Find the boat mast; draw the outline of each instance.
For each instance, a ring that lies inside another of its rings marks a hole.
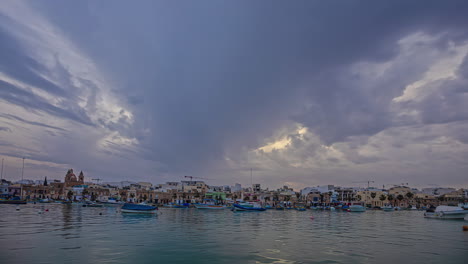
[[[20,185],[21,189],[20,187],[20,198],[22,201],[23,197],[23,188],[22,184],[24,176],[24,163],[25,159],[23,156],[23,160],[22,173],[22,177]]]

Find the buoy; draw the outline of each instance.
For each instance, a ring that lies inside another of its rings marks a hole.
[[[314,219],[314,216],[310,216],[310,219]]]
[[[102,215],[102,213],[99,213],[99,215]]]
[[[48,210],[50,209],[45,209],[46,212],[50,211]]]
[[[468,231],[468,225],[464,225],[463,227],[463,231]]]

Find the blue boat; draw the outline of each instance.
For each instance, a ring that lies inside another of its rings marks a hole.
[[[137,213],[152,214],[156,213],[157,207],[144,204],[136,204],[126,203],[122,206],[121,210],[122,212],[127,213]]]
[[[267,210],[259,205],[260,204],[254,203],[242,203],[240,204],[233,204],[233,208],[231,209],[233,212],[236,211],[263,211]]]

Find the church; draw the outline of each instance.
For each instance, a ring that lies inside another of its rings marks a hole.
[[[67,172],[66,177],[65,175],[64,187],[72,187],[78,185],[83,185],[84,183],[84,175],[82,171],[80,173],[78,177],[78,179],[76,176],[73,171],[73,169],[69,169]]]

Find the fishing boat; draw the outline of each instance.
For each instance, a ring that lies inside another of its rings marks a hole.
[[[265,208],[266,209],[273,209],[274,207],[270,205],[266,205]]]
[[[122,206],[121,211],[121,212],[126,213],[137,213],[148,214],[152,214],[156,213],[157,207],[144,204],[136,204],[126,203]]]
[[[20,199],[20,197],[14,197],[10,199],[0,199],[0,204],[27,204],[27,201],[25,200]]]
[[[233,204],[233,208],[231,209],[233,212],[238,211],[263,211],[267,210],[260,205],[261,204],[255,203],[240,203],[238,204]]]
[[[306,208],[301,206],[297,206],[299,207],[295,207],[295,210],[300,211],[306,211]]]
[[[351,205],[350,204],[348,211],[353,212],[364,212],[366,211],[366,207],[363,206],[362,203],[356,203]]]
[[[278,205],[274,208],[277,210],[284,210],[285,209],[282,205]]]
[[[227,208],[227,206],[220,204],[219,203],[217,200],[211,199],[204,199],[202,203],[198,203],[194,204],[195,208],[199,209],[218,210],[222,210]]]
[[[298,203],[300,204],[296,204],[296,206],[294,208],[295,210],[300,211],[306,211],[306,208],[304,204],[302,203]]]
[[[424,217],[428,218],[445,219],[464,219],[467,214],[468,216],[468,210],[462,210],[464,209],[456,206],[437,206],[435,209],[431,208],[427,210],[424,214]]]
[[[41,199],[40,198],[39,203],[50,203],[53,201],[50,199],[46,198],[45,199]]]
[[[382,207],[382,210],[388,212],[394,211],[395,210],[393,206],[391,205],[386,205]]]
[[[163,207],[168,208],[173,208],[180,209],[189,208],[189,204],[181,204],[169,203],[171,204],[167,204],[163,205]]]

